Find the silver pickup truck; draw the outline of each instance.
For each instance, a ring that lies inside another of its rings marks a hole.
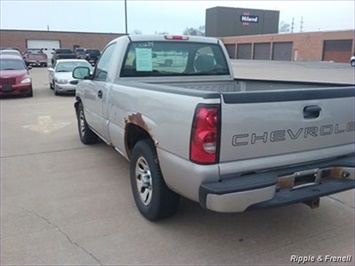
[[[320,197],[355,188],[354,173],[354,86],[328,83],[268,81],[236,79],[225,48],[220,40],[213,38],[185,36],[155,36],[124,36],[111,41],[104,50],[92,75],[87,67],[79,67],[74,70],[73,77],[83,80],[77,86],[75,108],[77,116],[80,139],[85,144],[95,143],[100,138],[130,161],[130,175],[132,192],[139,211],[150,221],[174,215],[177,209],[180,195],[200,203],[203,208],[218,212],[235,212],[280,206],[302,202],[312,207],[318,207]]]

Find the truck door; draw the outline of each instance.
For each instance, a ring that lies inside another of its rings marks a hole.
[[[103,106],[105,103],[107,97],[107,93],[111,85],[108,75],[108,71],[112,60],[112,56],[115,46],[115,42],[105,49],[94,71],[92,81],[89,86],[91,86],[85,92],[85,108],[85,115],[88,122],[103,138],[107,139],[105,127],[105,122],[106,120],[103,114]]]

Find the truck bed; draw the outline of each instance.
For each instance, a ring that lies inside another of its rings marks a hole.
[[[280,90],[297,89],[320,89],[324,88],[345,87],[354,86],[354,84],[343,84],[326,82],[322,83],[318,82],[287,81],[267,80],[242,79],[235,79],[232,81],[209,81],[211,80],[203,81],[190,81],[168,82],[165,81],[161,82],[148,82],[149,84],[166,85],[174,87],[192,89],[190,90],[206,91],[217,92],[221,93],[228,92],[235,92],[258,91]]]

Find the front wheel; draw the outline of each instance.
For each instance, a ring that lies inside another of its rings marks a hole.
[[[96,143],[98,141],[98,137],[97,136],[89,127],[87,123],[85,118],[83,106],[81,102],[80,102],[77,107],[77,114],[78,128],[80,139],[82,143],[87,145]]]
[[[176,212],[178,205],[180,196],[168,188],[163,178],[155,149],[151,140],[141,140],[134,146],[130,163],[130,175],[132,192],[137,207],[141,214],[147,219],[153,221],[172,216]]]
[[[352,67],[355,67],[355,60],[352,60],[350,64],[351,64]]]

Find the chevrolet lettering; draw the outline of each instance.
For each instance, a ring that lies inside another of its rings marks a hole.
[[[315,137],[324,136],[335,134],[350,133],[355,131],[355,122],[353,121],[347,123],[343,128],[338,124],[332,125],[334,124],[324,125],[320,127],[315,126],[297,129],[299,130],[295,131],[291,129],[283,130],[276,130],[271,132],[255,133],[246,133],[234,135],[232,139],[232,146],[242,146],[250,144],[254,144],[258,141],[265,143],[270,142],[274,142],[285,141],[289,139],[294,140],[301,138]],[[245,141],[249,139],[251,141]]]

